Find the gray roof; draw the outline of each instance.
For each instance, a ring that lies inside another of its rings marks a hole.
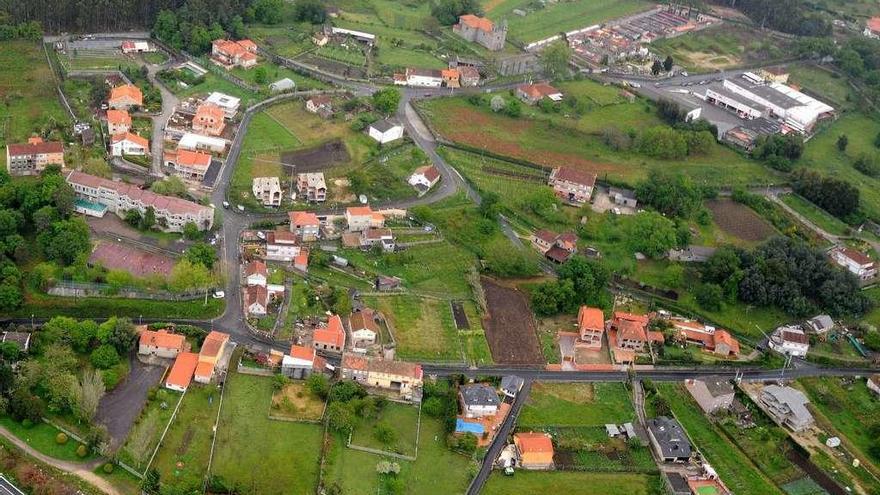
[[[270,87],[275,90],[282,90],[295,88],[295,82],[288,78],[284,78],[271,84]]]
[[[669,483],[672,489],[674,494],[690,494],[691,491],[686,479],[680,474],[676,472],[666,472],[665,475],[669,481]]]
[[[500,402],[497,394],[492,386],[482,383],[476,383],[468,385],[461,386],[460,393],[464,404],[468,406],[498,406]]]
[[[383,133],[397,126],[398,124],[392,122],[386,119],[380,120],[373,123],[369,126]]]
[[[501,388],[504,392],[512,395],[517,393],[522,387],[524,383],[523,379],[517,376],[513,375],[508,375],[501,378]]]
[[[834,327],[834,323],[832,319],[829,315],[817,315],[806,322],[815,330],[818,331],[822,331],[830,329]]]
[[[663,416],[654,418],[648,420],[648,428],[659,446],[661,453],[664,458],[688,458],[691,454],[691,446],[685,433],[678,422],[674,419]]]
[[[702,379],[698,379],[696,380],[704,383],[708,391],[714,398],[722,395],[727,395],[735,393],[734,385],[726,378],[718,376],[710,376]]]
[[[807,420],[813,418],[805,405],[810,402],[805,395],[800,391],[788,386],[769,385],[763,388],[763,392],[773,397],[778,403],[786,405],[793,415],[800,420]]]
[[[635,191],[628,189],[620,188],[611,186],[609,189],[609,194],[613,195],[618,194],[623,197],[630,199],[636,199]]]

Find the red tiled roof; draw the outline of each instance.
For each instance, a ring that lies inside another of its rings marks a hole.
[[[876,17],[869,18],[866,24],[868,29],[875,33],[880,33],[880,16]]]
[[[166,210],[173,214],[179,214],[188,213],[196,215],[209,208],[180,198],[160,195],[147,190],[143,190],[134,185],[122,183],[76,171],[72,171],[67,178],[68,183],[80,185],[91,188],[101,188],[113,190],[119,194],[153,207],[158,210]]]
[[[544,229],[540,229],[534,232],[534,237],[549,244],[554,243],[557,237],[557,234],[548,230]]]
[[[274,231],[269,232],[266,234],[266,238],[267,244],[297,244],[297,237],[294,233],[287,230],[283,230],[279,229]]]
[[[546,257],[559,263],[563,263],[568,260],[572,253],[569,251],[558,246],[554,245],[545,253],[545,257]]]
[[[715,348],[721,343],[727,344],[730,348],[732,353],[736,355],[740,354],[740,345],[737,339],[734,338],[730,333],[725,330],[721,330],[719,329],[714,332]]]
[[[314,342],[332,345],[341,348],[344,346],[345,334],[341,319],[338,315],[331,315],[326,328],[319,328],[314,331],[313,338]]]
[[[556,94],[561,94],[561,91],[550,85],[545,83],[538,83],[534,84],[524,84],[517,87],[518,90],[526,94],[531,99],[537,99]]]
[[[350,327],[353,332],[358,330],[365,329],[378,333],[379,329],[378,324],[375,322],[373,309],[365,308],[358,312],[352,313],[349,318]]]
[[[370,216],[374,214],[370,206],[360,206],[358,207],[348,207],[345,212],[350,216]]]
[[[289,355],[294,358],[309,361],[314,361],[316,354],[315,349],[302,346],[298,345],[292,345]]]
[[[40,139],[40,142],[15,144],[8,144],[7,146],[10,156],[18,156],[36,154],[63,153],[63,145],[61,142],[53,141],[45,142]]]
[[[796,332],[785,330],[782,333],[782,337],[784,341],[796,343],[801,344],[805,344],[809,342],[808,337],[805,333],[800,332]]]
[[[373,358],[364,357],[348,353],[343,355],[342,364],[343,369],[350,369],[360,371],[369,371],[407,377],[415,379],[423,379],[423,371],[421,365],[414,363]]]
[[[212,330],[206,337],[202,345],[200,352],[200,357],[207,357],[212,358],[217,357],[224,343],[230,339],[228,334]]]
[[[519,446],[520,451],[523,453],[542,453],[553,452],[553,447],[551,437],[544,433],[526,433],[522,432],[514,434],[514,437]]]
[[[197,354],[188,352],[179,353],[165,381],[166,385],[171,385],[184,388],[188,387],[191,382],[193,374],[198,364],[199,359]]]
[[[578,325],[581,332],[587,329],[596,330],[604,330],[604,315],[602,309],[585,306],[581,306],[578,315]]]
[[[619,333],[619,339],[642,341],[647,341],[648,337],[647,333],[648,317],[645,315],[637,315],[621,312],[615,312],[612,319],[612,327],[617,329]]]
[[[555,180],[561,180],[570,182],[590,187],[594,187],[597,176],[595,173],[590,173],[566,167],[561,167],[554,169],[552,175]]]
[[[268,271],[266,263],[256,260],[248,263],[245,268],[245,276],[247,277],[251,275],[258,274],[265,276],[268,276]]]
[[[314,213],[302,211],[290,211],[289,216],[290,221],[293,225],[306,226],[318,226],[320,223],[317,216]]]
[[[459,17],[459,22],[473,28],[488,32],[492,31],[494,25],[491,20],[470,14],[466,14]]]
[[[209,379],[212,377],[215,367],[215,363],[208,361],[200,361],[197,365],[194,371],[194,376],[205,379]]]
[[[245,292],[245,306],[250,307],[253,303],[258,303],[264,307],[268,305],[268,291],[266,287],[259,285],[254,285],[247,288]]]
[[[106,111],[108,123],[113,124],[126,124],[130,125],[132,121],[131,117],[127,111],[121,110],[110,109]]]
[[[223,122],[225,116],[225,112],[220,106],[206,102],[199,105],[195,114],[195,119],[212,119],[218,122]]]
[[[123,141],[129,141],[136,144],[145,149],[149,149],[149,142],[147,139],[135,134],[130,132],[113,135],[110,142],[114,144]]]
[[[177,150],[175,160],[178,165],[194,168],[204,169],[206,170],[210,165],[212,158],[211,154],[195,151],[193,151],[182,149]]]
[[[872,259],[863,253],[857,250],[843,246],[838,248],[838,251],[846,257],[858,264],[863,265],[867,265],[872,263],[874,261]]]
[[[309,101],[311,101],[314,106],[319,107],[331,104],[331,97],[328,95],[317,95],[312,97]]]
[[[415,169],[414,174],[420,174],[424,175],[426,179],[430,182],[434,181],[440,177],[440,174],[437,168],[432,165],[427,165]]]
[[[139,340],[140,345],[144,345],[168,349],[182,350],[185,342],[185,337],[182,335],[174,334],[170,333],[165,330],[152,331],[150,330],[145,330],[141,332]]]
[[[111,103],[116,100],[127,97],[132,99],[139,105],[141,105],[143,101],[143,95],[140,89],[136,86],[129,84],[118,86],[111,89],[109,100]]]

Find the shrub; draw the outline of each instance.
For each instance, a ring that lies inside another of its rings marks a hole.
[[[88,454],[88,449],[84,444],[83,446],[82,444],[77,447],[76,451],[76,455],[81,458],[85,458]]]
[[[30,419],[28,418],[24,418],[21,423],[24,428],[28,429],[34,426],[34,422]]]
[[[55,440],[57,444],[62,445],[66,444],[68,441],[68,435],[62,432],[60,432],[56,435]]]
[[[111,474],[114,470],[114,466],[112,463],[108,462],[104,464],[102,468],[103,472],[107,474]]]

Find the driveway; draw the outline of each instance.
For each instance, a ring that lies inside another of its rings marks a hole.
[[[111,437],[111,448],[116,449],[124,443],[132,426],[140,414],[143,407],[146,402],[148,390],[160,382],[166,368],[159,366],[144,365],[132,355],[129,359],[131,370],[129,376],[111,392],[107,394],[101,399],[96,417],[96,421],[105,425]]]
[[[151,149],[153,157],[151,172],[155,177],[164,177],[161,168],[163,158],[164,142],[164,132],[165,126],[174,112],[180,100],[160,81],[157,79],[156,75],[164,66],[155,65],[147,63],[148,78],[151,83],[160,90],[162,101],[162,110],[160,114],[152,118],[153,122],[153,127]]]

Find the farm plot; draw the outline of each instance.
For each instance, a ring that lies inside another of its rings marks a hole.
[[[305,386],[305,382],[301,381],[296,381],[287,384],[280,390],[276,391],[272,396],[270,416],[276,418],[303,421],[311,421],[315,422],[320,420],[323,414],[324,408],[324,401],[317,397]]]
[[[432,299],[421,299],[416,296],[363,297],[364,302],[369,306],[382,312],[397,344],[396,351],[401,359],[420,360],[452,361],[459,362],[463,360],[460,340],[446,302]]]
[[[539,383],[534,384],[528,400],[523,408],[518,424],[523,427],[552,426],[595,426],[610,423],[620,424],[631,420],[636,416],[630,397],[630,391],[621,383]]]
[[[290,165],[294,165],[296,173],[314,172],[321,171],[349,161],[350,157],[344,144],[339,138],[310,148],[293,151],[286,151],[281,154],[281,161],[285,164]],[[289,171],[294,169],[287,166]]]
[[[657,495],[666,493],[665,486],[659,475],[653,474],[580,472],[576,471],[558,471],[544,472],[519,470],[514,476],[507,477],[496,471],[489,479],[481,493],[485,495],[530,495],[540,493],[588,493],[592,495]]]
[[[462,302],[458,301],[454,301],[450,303],[454,321],[456,326],[456,329],[461,330],[470,328],[469,322]]]
[[[484,276],[481,281],[485,294],[489,312],[483,323],[493,360],[497,363],[522,365],[535,364],[544,364],[544,359],[538,341],[535,324],[528,302],[524,294],[518,290],[504,287]]]
[[[419,415],[419,408],[411,405],[392,402],[385,402],[377,416],[371,419],[365,419],[358,423],[351,436],[351,443],[355,445],[408,456],[415,456],[416,450]]]
[[[760,242],[772,236],[776,233],[772,226],[749,207],[731,200],[712,200],[705,203],[710,211],[714,221],[722,232],[743,241],[750,242]]]
[[[603,425],[589,427],[542,427],[541,430],[550,433],[554,441],[554,461],[557,469],[570,470],[640,472],[655,472],[656,467],[649,447],[636,442],[630,443],[623,437],[609,438]]]

